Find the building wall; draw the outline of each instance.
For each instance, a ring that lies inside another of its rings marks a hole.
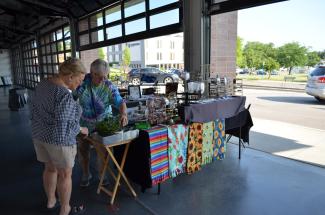
[[[99,58],[99,50],[97,49],[93,49],[91,50],[81,51],[80,54],[80,58],[82,62],[86,68],[87,72],[90,72],[90,64],[95,60]]]
[[[129,43],[110,46],[108,48],[108,58],[109,62],[119,63],[122,60],[123,50],[126,44],[130,48],[131,54],[131,63],[130,67],[134,68],[141,67],[149,66],[153,66],[166,69],[167,68],[184,68],[184,56],[183,37],[183,33],[179,33],[177,34],[169,35],[165,36],[157,37],[144,40],[129,42]]]
[[[10,76],[11,78],[11,67],[9,51],[6,49],[0,49],[0,76]]]
[[[116,64],[120,64],[122,62],[123,56],[123,51],[127,45],[129,47],[131,56],[131,60],[130,67],[133,68],[144,67],[143,47],[143,40],[139,40],[141,41],[135,41],[116,45],[108,46],[107,48],[108,62]]]
[[[145,49],[144,47],[145,55],[145,64],[147,65],[165,68],[184,68],[184,56],[183,37],[183,33],[176,34],[147,39],[145,41]]]
[[[237,11],[223,14],[215,15],[211,17],[211,46],[210,77],[214,78],[218,75],[220,77],[225,77],[233,79],[236,75],[236,51],[237,29]]]

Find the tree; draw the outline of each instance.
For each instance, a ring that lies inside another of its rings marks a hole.
[[[123,51],[122,65],[124,73],[126,73],[126,70],[129,66],[131,62],[131,53],[129,47],[126,46]]]
[[[239,37],[237,37],[237,41],[236,54],[236,63],[238,67],[242,68],[246,67],[245,56],[244,58],[243,51],[243,39]]]
[[[318,53],[314,51],[312,52],[308,52],[307,55],[307,66],[313,67],[318,63],[319,63],[321,59],[318,54]]]
[[[280,65],[279,64],[276,60],[276,59],[269,57],[265,59],[264,69],[268,72],[268,78],[270,78],[271,74],[272,71],[276,69],[279,69]]]
[[[103,60],[106,60],[106,55],[104,49],[105,48],[99,48],[98,53],[99,58]]]
[[[258,42],[249,42],[245,45],[243,53],[244,54],[244,58],[246,61],[246,65],[250,68],[256,69],[259,68],[264,68],[265,64],[269,62],[273,62],[269,59],[274,59],[275,62],[276,54],[276,48],[275,50],[273,43],[265,44]]]
[[[290,76],[293,67],[296,66],[302,66],[306,65],[307,61],[307,51],[306,47],[302,46],[301,46],[296,42],[291,42],[293,43],[288,43],[280,47],[279,47],[278,51],[277,60],[280,64],[280,65],[284,67],[289,68],[289,74]]]
[[[318,52],[317,53],[320,58],[321,59],[325,60],[325,50]]]

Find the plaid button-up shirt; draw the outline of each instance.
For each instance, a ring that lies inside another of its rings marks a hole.
[[[72,94],[66,88],[56,85],[50,81],[46,80],[42,80],[38,85],[32,98],[31,105],[31,113],[32,137],[46,143],[58,145],[67,146],[76,144],[76,136],[80,131],[79,121],[81,114],[81,107],[73,98]]]

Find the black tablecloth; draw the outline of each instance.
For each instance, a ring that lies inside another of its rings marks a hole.
[[[220,98],[215,101],[209,103],[199,104],[191,104],[188,106],[182,106],[178,109],[180,117],[184,123],[188,124],[192,122],[199,122],[204,123],[213,121],[217,119],[223,119],[231,117],[238,114],[240,112],[245,109],[245,105],[246,97],[244,96],[233,96],[225,99]]]
[[[124,172],[128,178],[129,178],[134,182],[140,185],[142,190],[152,187],[150,161],[150,148],[149,137],[148,132],[144,131],[145,130],[140,130],[138,138],[134,139],[130,145],[124,168]],[[114,153],[117,159],[121,162],[124,150],[125,145],[122,146],[114,147]]]

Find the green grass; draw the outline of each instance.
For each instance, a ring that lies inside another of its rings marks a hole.
[[[288,77],[292,77],[296,78],[292,81],[295,82],[307,82],[307,74],[295,74],[289,75],[282,74],[278,75],[271,75],[270,77],[267,75],[264,76],[260,75],[237,75],[236,78],[239,78],[245,80],[263,80],[280,81],[284,81],[284,78],[290,76]]]
[[[125,80],[127,79],[127,73],[125,73],[122,71],[118,69],[114,68],[110,68],[109,79],[112,81],[114,81],[118,79],[118,77],[122,76],[124,81]]]

